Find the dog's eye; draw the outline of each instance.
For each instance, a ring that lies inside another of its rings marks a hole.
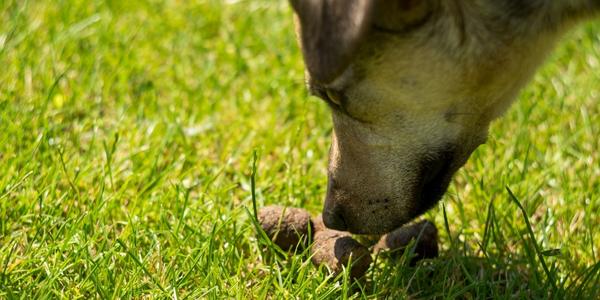
[[[333,108],[337,111],[342,113],[349,117],[349,118],[353,119],[362,123],[369,123],[369,122],[358,117],[354,116],[349,113],[347,109],[348,103],[346,96],[343,91],[332,89],[326,89],[320,93],[320,97],[324,100]]]
[[[375,9],[373,21],[375,30],[386,33],[397,34],[407,33],[417,28],[426,23],[435,8],[435,3],[432,1],[422,1],[380,1],[375,7]]]
[[[326,91],[326,95],[329,101],[338,106],[338,107],[342,107],[342,96],[340,92],[334,90],[328,89]]]

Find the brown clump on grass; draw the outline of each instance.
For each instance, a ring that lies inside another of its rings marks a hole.
[[[258,213],[258,219],[262,228],[270,239],[282,249],[286,251],[292,250],[297,246],[305,247],[308,243],[308,234],[311,227],[311,216],[306,210],[298,208],[292,208],[273,205],[261,208]]]
[[[437,229],[432,222],[425,220],[420,222],[406,225],[395,230],[381,237],[378,243],[374,246],[373,251],[376,253],[384,251],[392,257],[398,257],[402,255],[413,240],[415,241],[414,248],[414,257],[411,258],[410,264],[414,265],[417,261],[428,258],[433,258],[437,257],[439,253],[438,242],[438,234]]]
[[[311,249],[312,256],[311,260],[316,265],[325,265],[335,275],[340,274],[344,268],[350,268],[350,276],[353,278],[359,278],[364,276],[372,261],[369,249],[353,239],[350,233],[333,230],[326,228],[323,223],[320,215],[312,220],[315,228],[314,240]]]

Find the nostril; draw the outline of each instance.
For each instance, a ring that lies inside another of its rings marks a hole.
[[[345,231],[348,229],[348,225],[344,216],[344,210],[336,196],[339,195],[339,189],[337,184],[335,180],[331,174],[328,174],[328,184],[327,193],[324,205],[322,216],[323,222],[327,228],[343,231]]]
[[[342,231],[346,231],[348,228],[346,221],[340,209],[335,209],[329,210],[325,209],[323,212],[323,221],[326,227],[330,228],[331,229]]]

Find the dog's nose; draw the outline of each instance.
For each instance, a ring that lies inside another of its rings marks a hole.
[[[325,208],[322,215],[323,221],[326,227],[336,230],[341,231],[345,231],[349,228],[344,218],[343,213],[341,209],[329,209]]]

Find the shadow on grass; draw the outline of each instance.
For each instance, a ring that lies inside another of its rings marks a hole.
[[[527,256],[495,257],[481,258],[483,257],[465,256],[452,250],[445,255],[433,260],[422,261],[414,267],[410,267],[405,258],[397,259],[379,258],[373,269],[362,284],[362,294],[371,296],[396,298],[400,297],[421,298],[464,298],[469,299],[506,298],[529,299],[533,298],[552,299],[598,299],[600,295],[600,263],[576,270],[570,268],[571,277],[560,278],[560,282],[551,283],[546,275],[537,266],[533,266]],[[557,264],[553,262],[552,268],[556,273]]]
[[[493,201],[489,204],[484,236],[477,250],[473,249],[467,242],[463,242],[457,237],[451,237],[448,221],[444,208],[445,228],[450,240],[449,249],[443,253],[441,257],[431,260],[425,260],[412,267],[411,256],[415,247],[397,259],[393,259],[393,255],[387,255],[374,264],[370,278],[368,277],[362,289],[363,294],[389,297],[432,298],[467,298],[486,299],[490,298],[545,299],[600,299],[600,261],[586,267],[576,263],[561,253],[560,249],[543,250],[538,243],[526,212],[520,201],[507,186],[507,191],[511,201],[518,207],[526,227],[520,229],[512,228],[511,238],[507,238],[497,219]]]
[[[490,299],[505,298],[528,299],[600,299],[600,261],[584,267],[565,255],[558,249],[543,250],[536,240],[535,235],[524,208],[508,187],[506,189],[512,202],[518,207],[525,224],[524,228],[514,230],[508,239],[497,220],[493,200],[489,205],[484,236],[478,248],[474,249],[466,242],[461,242],[458,237],[450,238],[449,250],[443,252],[442,256],[434,259],[424,260],[415,265],[414,258],[415,243],[409,246],[410,250],[401,255],[385,254],[377,258],[367,278],[357,284],[363,295],[390,298],[443,298]],[[444,208],[445,232],[451,237],[448,221]]]

